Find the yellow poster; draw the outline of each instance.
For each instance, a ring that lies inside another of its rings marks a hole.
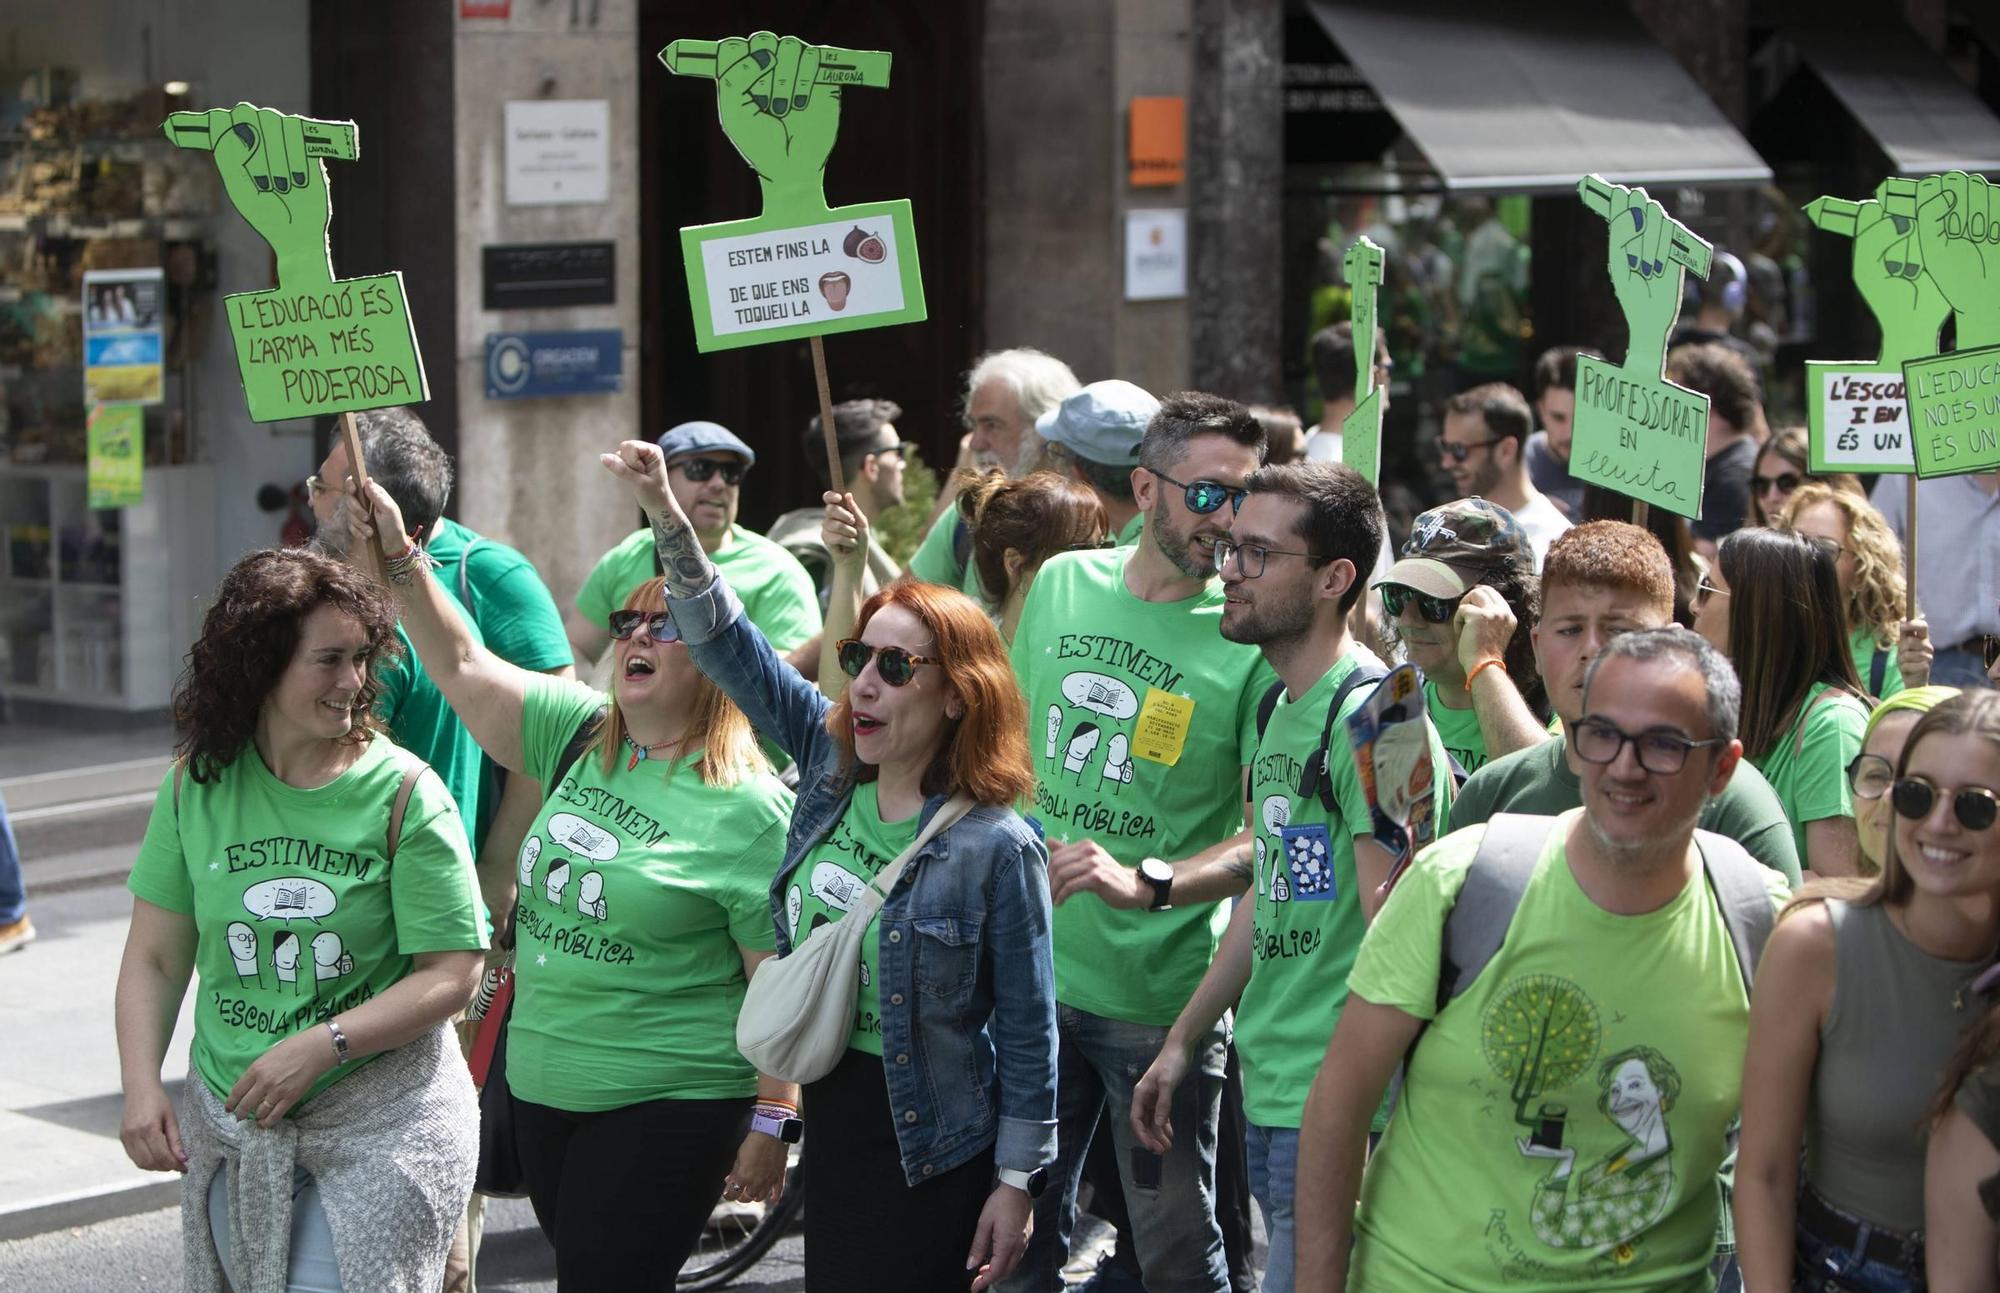
[[[138,505],[143,499],[143,406],[131,404],[94,406],[87,420],[87,506],[95,510]]]
[[[1137,757],[1169,766],[1175,766],[1183,751],[1195,707],[1193,699],[1150,687],[1138,715],[1132,742],[1132,753]]]

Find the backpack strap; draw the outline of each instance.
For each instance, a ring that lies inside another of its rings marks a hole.
[[[572,767],[599,732],[608,715],[608,705],[600,708],[581,722],[562,752],[545,785],[545,798],[554,794]]]
[[[1338,686],[1330,701],[1318,749],[1305,761],[1299,792],[1300,799],[1309,799],[1316,795],[1329,815],[1337,816],[1340,810],[1335,795],[1330,767],[1338,715],[1350,695],[1363,686],[1373,687],[1387,676],[1387,670],[1375,665],[1357,662]],[[1339,744],[1344,753],[1349,747],[1345,740]]]
[[[962,572],[969,564],[972,548],[972,534],[970,526],[959,509],[953,508],[959,513],[955,519],[952,540],[952,551],[955,564]]]
[[[387,834],[385,860],[393,860],[399,844],[408,801],[419,778],[429,767],[420,763],[406,771],[394,801]]]
[[[1481,843],[1468,868],[1465,882],[1445,922],[1437,1004],[1440,1009],[1468,989],[1502,946],[1509,926],[1557,820],[1553,817],[1500,813],[1489,819]]]
[[[1869,690],[1871,695],[1880,698],[1886,675],[1889,653],[1879,646],[1874,649],[1870,664],[1869,677]]]
[[[1736,840],[1698,828],[1694,836],[1710,886],[1725,922],[1747,993],[1751,990],[1761,953],[1777,919],[1767,884],[1768,869],[1754,859]]]
[[[1823,703],[1843,698],[1852,699],[1858,703],[1862,703],[1865,711],[1873,707],[1842,687],[1830,686],[1824,690],[1809,704],[1804,707],[1796,721],[1793,758],[1796,759],[1802,755],[1808,716]]]
[[[1261,742],[1276,707],[1284,695],[1285,685],[1281,680],[1270,685],[1260,701],[1256,716],[1256,737]]]
[[[473,605],[469,580],[470,559],[472,552],[485,541],[483,536],[474,540],[463,549],[460,555],[458,581],[459,600],[462,606],[477,619],[476,611]]]

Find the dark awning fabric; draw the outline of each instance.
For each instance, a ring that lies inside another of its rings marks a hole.
[[[1769,181],[1770,169],[1687,73],[1649,37],[1622,4],[1473,0],[1312,0],[1311,11],[1454,192],[1573,192],[1579,177],[1592,172],[1625,184],[1741,185]]]
[[[1951,170],[2000,171],[2000,121],[1953,73],[1941,57],[1925,46],[1891,9],[1882,13],[1857,5],[1834,14],[1824,10],[1785,24],[1784,33],[1804,60],[1888,157],[1896,173],[1913,176]]]

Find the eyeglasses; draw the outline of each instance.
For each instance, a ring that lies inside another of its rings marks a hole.
[[[307,476],[304,482],[304,486],[307,492],[309,505],[314,501],[319,493],[331,489],[317,473]]]
[[[1464,596],[1442,599],[1399,584],[1382,584],[1379,591],[1386,613],[1391,619],[1400,618],[1405,606],[1414,603],[1423,619],[1434,624],[1449,623]],[[1218,552],[1218,570],[1220,567],[1220,557]]]
[[[856,639],[845,639],[838,643],[838,660],[843,671],[851,678],[858,678],[872,659],[877,660],[878,675],[885,684],[892,687],[902,687],[911,681],[918,666],[925,664],[942,665],[942,661],[934,658],[917,656],[898,646],[875,647]]]
[[[1667,732],[1652,731],[1631,735],[1605,719],[1585,717],[1571,728],[1573,747],[1580,758],[1592,764],[1608,765],[1616,761],[1626,744],[1632,744],[1639,763],[1644,770],[1659,775],[1676,775],[1683,769],[1690,751],[1727,745],[1728,738],[1714,738],[1696,741]]]
[[[1247,495],[1247,489],[1229,486],[1210,480],[1198,480],[1191,483],[1183,483],[1156,469],[1148,468],[1159,479],[1184,491],[1184,503],[1191,512],[1204,515],[1214,513],[1227,501],[1231,506],[1232,514],[1240,510],[1241,503]]]
[[[2000,799],[1992,791],[1979,787],[1960,787],[1952,794],[1952,806],[1957,820],[1966,830],[1981,831],[1989,829],[2000,815]],[[1926,779],[1919,777],[1906,777],[1895,782],[1891,791],[1891,801],[1897,815],[1918,823],[1929,817],[1942,791]]]
[[[1754,475],[1751,479],[1752,493],[1762,496],[1774,490],[1781,494],[1788,495],[1796,490],[1802,482],[1802,477],[1796,473],[1786,472],[1773,477]]]
[[[1268,555],[1292,555],[1319,562],[1329,559],[1310,552],[1271,548],[1258,544],[1241,544],[1218,538],[1214,545],[1214,558],[1218,573],[1226,569],[1232,560],[1237,562],[1240,575],[1246,580],[1259,578],[1264,572]]]
[[[705,482],[719,472],[725,484],[732,487],[741,484],[747,469],[741,462],[722,463],[712,459],[690,458],[674,464],[674,469],[681,471],[690,482],[699,483]]]
[[[1851,790],[1855,797],[1872,801],[1880,798],[1888,792],[1895,778],[1892,761],[1881,755],[1860,752],[1848,765],[1847,774]]]
[[[1063,545],[1062,551],[1085,551],[1109,549],[1119,547],[1119,540],[1114,536],[1106,536],[1099,539]],[[1221,560],[1218,556],[1218,567]]]
[[[651,640],[657,643],[672,643],[680,640],[678,629],[669,612],[620,609],[610,613],[608,620],[609,633],[613,640],[622,641],[630,639],[644,623]]]
[[[1695,608],[1699,609],[1712,597],[1727,597],[1731,595],[1729,590],[1720,588],[1709,582],[1707,576],[1700,576],[1698,581],[1696,592],[1693,602]]]
[[[1456,464],[1465,462],[1472,450],[1491,446],[1498,443],[1500,438],[1491,438],[1486,440],[1466,443],[1448,441],[1440,439],[1438,447],[1441,456],[1445,461]]]

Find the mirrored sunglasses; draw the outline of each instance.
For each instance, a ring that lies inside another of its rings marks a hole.
[[[669,612],[663,610],[651,612],[633,609],[620,609],[611,613],[608,618],[609,634],[615,641],[629,640],[642,624],[646,625],[649,637],[656,643],[672,643],[680,640],[680,634]]]

